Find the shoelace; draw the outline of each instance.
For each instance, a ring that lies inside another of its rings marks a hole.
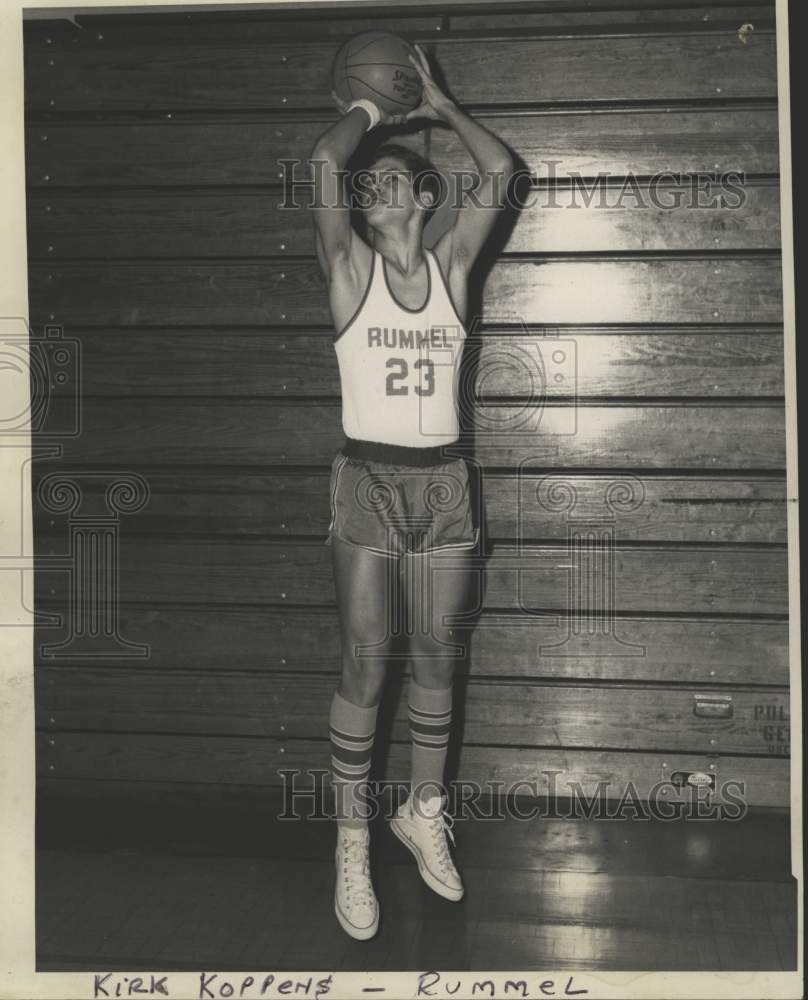
[[[371,908],[374,904],[374,896],[369,875],[368,857],[365,844],[359,840],[349,840],[341,842],[341,861],[345,878],[346,893],[351,903],[365,904]]]
[[[453,864],[446,840],[446,835],[450,839],[453,845],[455,845],[455,839],[453,833],[454,820],[447,812],[442,812],[430,820],[431,833],[436,844],[440,861],[446,867],[451,869]]]

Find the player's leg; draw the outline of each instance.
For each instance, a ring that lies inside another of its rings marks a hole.
[[[395,833],[416,857],[421,875],[430,887],[446,898],[457,900],[463,896],[462,882],[452,862],[446,839],[447,832],[452,842],[450,819],[445,815],[444,774],[452,718],[452,684],[455,667],[464,656],[467,631],[451,619],[469,612],[473,593],[473,558],[470,549],[452,549],[407,557],[403,560],[404,586],[403,592],[412,670],[408,699],[409,721],[412,744],[411,795],[397,813],[392,825]]]
[[[352,827],[366,825],[366,819],[355,814],[361,812],[356,782],[367,780],[376,722],[376,714],[381,697],[391,645],[392,617],[397,585],[397,564],[395,559],[346,542],[335,536],[332,545],[334,578],[341,633],[341,678],[332,703],[331,720],[334,765],[340,780],[346,783],[339,798],[343,808],[338,808],[338,821]]]
[[[331,761],[338,830],[335,908],[340,923],[349,934],[361,939],[373,936],[378,926],[378,905],[371,885],[368,860],[367,785],[376,727],[377,712],[385,677],[386,658],[390,650],[392,611],[396,597],[396,560],[332,536],[333,569],[340,623],[342,666],[340,683],[332,698],[330,714]]]
[[[411,786],[413,795],[422,800],[441,791],[450,732],[454,670],[465,653],[466,632],[454,620],[469,611],[473,580],[472,554],[467,548],[408,556],[404,566],[404,606],[412,674],[409,691],[408,710],[412,744],[412,765]]]

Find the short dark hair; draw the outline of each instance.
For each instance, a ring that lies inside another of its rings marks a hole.
[[[411,173],[414,192],[419,201],[423,192],[432,194],[433,200],[433,206],[424,206],[427,219],[435,210],[440,201],[445,183],[439,171],[429,160],[414,149],[399,143],[391,142],[385,142],[376,148],[370,156],[365,169],[369,169],[373,163],[385,156],[393,158],[401,162],[406,170]]]

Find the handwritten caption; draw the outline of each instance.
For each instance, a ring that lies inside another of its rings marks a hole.
[[[414,998],[443,996],[495,998],[500,997],[573,997],[590,993],[587,988],[574,985],[574,976],[565,976],[565,982],[539,977],[535,980],[471,976],[464,978],[452,974],[450,978],[434,970],[414,974],[411,991],[407,995]],[[236,977],[204,972],[199,974],[195,1000],[247,999],[295,995],[319,999],[334,990],[340,994],[340,979],[331,974],[317,978],[291,979],[271,974]],[[140,996],[172,996],[169,974],[155,974],[136,976],[122,976],[114,973],[94,974],[92,998],[114,998]],[[387,992],[386,986],[371,986],[361,992],[378,995]],[[182,992],[178,991],[173,995],[180,997]]]

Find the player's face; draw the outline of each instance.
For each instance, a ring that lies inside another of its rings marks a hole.
[[[411,172],[399,161],[391,157],[382,157],[370,166],[366,187],[370,204],[365,213],[368,223],[374,225],[393,218],[403,221],[409,219],[417,209],[417,203],[414,195]]]

